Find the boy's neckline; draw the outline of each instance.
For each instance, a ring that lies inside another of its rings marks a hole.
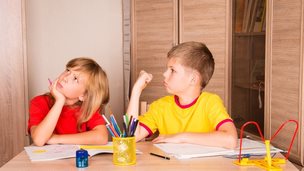
[[[174,94],[174,99],[176,104],[181,108],[183,109],[188,108],[194,105],[198,99],[199,97],[199,96],[194,99],[191,103],[184,105],[180,104],[179,99],[179,97],[175,95]]]

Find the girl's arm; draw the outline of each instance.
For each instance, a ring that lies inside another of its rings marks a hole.
[[[131,117],[138,118],[139,112],[139,102],[140,96],[142,91],[152,79],[153,78],[152,74],[150,74],[144,71],[141,71],[138,78],[133,87],[129,103],[127,110],[127,112],[126,112],[129,118]],[[148,133],[145,129],[138,126],[135,132],[136,141],[138,141],[144,138],[148,135]]]
[[[56,125],[62,109],[65,103],[65,98],[56,88],[58,79],[53,84],[49,86],[52,95],[53,95],[55,99],[55,103],[54,104],[44,119],[36,126],[32,126],[30,131],[31,133],[31,137],[35,145],[39,146],[43,146],[49,139],[52,135]]]
[[[161,135],[153,140],[154,143],[170,142],[175,143],[187,143],[203,145],[210,146],[222,147],[232,149],[236,148],[237,144],[237,132],[235,127],[233,123],[231,122],[227,122],[220,126],[220,128],[216,131],[208,133],[180,133],[172,135],[163,136]]]
[[[51,137],[48,141],[47,144],[106,144],[108,141],[108,137],[107,130],[105,125],[99,125],[92,129],[92,130],[80,133],[74,134],[61,134],[63,135],[53,134]]]

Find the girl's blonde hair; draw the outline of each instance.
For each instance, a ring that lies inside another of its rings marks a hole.
[[[85,84],[86,88],[85,97],[84,101],[79,103],[81,107],[77,125],[78,130],[81,131],[81,124],[88,121],[96,111],[102,111],[104,107],[109,101],[109,86],[107,76],[105,71],[101,68],[99,64],[92,59],[84,57],[80,57],[71,60],[67,63],[66,68],[72,68],[78,71],[82,72],[88,76],[88,80]]]

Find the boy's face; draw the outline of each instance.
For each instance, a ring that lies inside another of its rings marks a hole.
[[[57,85],[57,90],[61,92],[67,99],[77,99],[82,96],[84,96],[86,88],[85,85],[85,83],[87,80],[88,79],[86,74],[80,72],[72,68],[67,68],[59,77],[59,79]]]
[[[179,96],[184,94],[189,88],[193,74],[193,70],[189,68],[184,66],[180,63],[179,59],[175,58],[170,58],[167,64],[167,70],[163,73],[164,79],[164,86],[165,86],[168,93],[173,94]]]

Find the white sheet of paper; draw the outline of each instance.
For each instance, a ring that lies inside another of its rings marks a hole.
[[[24,147],[25,150],[29,157],[31,161],[44,161],[60,159],[67,158],[75,157],[76,152],[79,148],[79,146],[77,145],[47,145],[39,147],[37,146],[30,146]]]
[[[25,150],[31,161],[46,161],[70,158],[76,157],[76,151],[82,148],[83,149],[87,150],[89,155],[91,157],[97,154],[104,153],[113,153],[113,146],[112,142],[108,142],[107,144],[103,145],[47,145],[39,147],[37,146],[30,146],[24,147]],[[141,154],[142,152],[136,149],[136,154]]]
[[[178,159],[186,159],[198,157],[216,156],[223,155],[238,155],[239,153],[239,148],[238,148],[234,150],[224,148],[205,146],[190,144],[182,143],[184,144],[165,143],[162,143],[160,144],[154,144],[155,146],[159,148],[167,154],[167,155],[172,156]],[[266,154],[266,148],[264,143],[244,138],[242,141],[242,154]],[[282,150],[271,146],[271,153],[274,153],[284,151]]]

